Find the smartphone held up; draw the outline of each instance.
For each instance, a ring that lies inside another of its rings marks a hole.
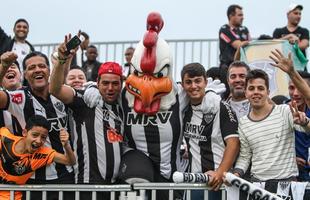
[[[76,35],[70,39],[67,43],[66,45],[67,51],[64,53],[67,55],[69,55],[71,50],[77,48],[81,43],[81,41],[77,35]]]

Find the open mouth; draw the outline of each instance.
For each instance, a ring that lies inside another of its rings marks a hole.
[[[34,77],[36,80],[42,80],[43,78],[43,76],[42,75],[38,75]]]
[[[41,146],[35,143],[32,143],[31,146],[32,150],[35,151],[39,149],[40,147]]]
[[[10,72],[12,73],[7,73],[5,77],[8,79],[14,79],[16,75],[14,74],[16,73]]]

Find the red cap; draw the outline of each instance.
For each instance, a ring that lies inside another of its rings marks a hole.
[[[122,69],[120,65],[118,63],[114,62],[106,62],[102,64],[101,65],[98,71],[98,76],[101,76],[102,74],[109,73],[118,75],[122,77]]]

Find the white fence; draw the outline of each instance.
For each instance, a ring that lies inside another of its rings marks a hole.
[[[184,65],[191,62],[197,62],[201,63],[204,67],[208,69],[209,67],[218,66],[219,60],[219,56],[218,39],[194,39],[192,40],[167,40],[168,44],[169,44],[172,51],[173,59],[173,76],[176,81],[180,81],[180,72]],[[120,41],[118,42],[96,42],[91,44],[95,45],[98,49],[98,59],[100,62],[111,61],[115,61],[121,64],[125,62],[124,53],[127,47],[131,46],[135,47],[138,41]],[[48,44],[38,44],[34,45],[35,49],[44,53],[50,57],[51,54],[58,44],[54,43]]]

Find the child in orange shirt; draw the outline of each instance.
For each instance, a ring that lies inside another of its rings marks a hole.
[[[75,157],[69,142],[69,133],[64,128],[60,132],[60,140],[65,150],[65,154],[58,153],[53,149],[43,146],[48,135],[48,131],[50,126],[48,121],[42,116],[34,115],[27,121],[25,129],[23,131],[23,137],[19,137],[12,134],[8,129],[4,127],[0,129],[0,184],[19,184],[17,185],[25,184],[28,179],[32,176],[35,170],[54,162],[66,165],[74,165],[76,161]],[[10,200],[10,191],[0,191],[0,200]],[[22,196],[22,192],[15,192],[15,200],[20,200]]]

